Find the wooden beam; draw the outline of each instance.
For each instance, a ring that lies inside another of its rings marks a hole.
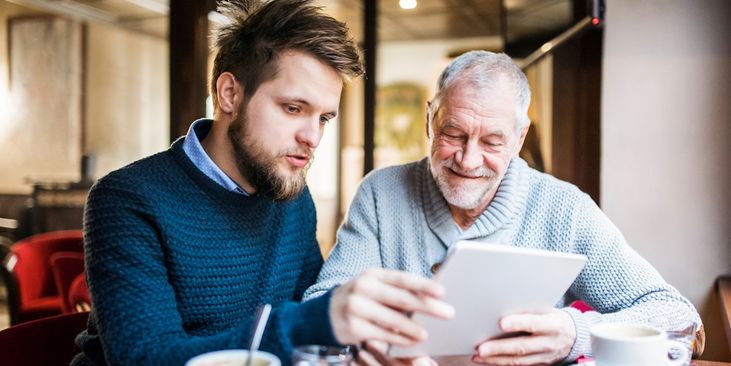
[[[717,283],[717,287],[722,317],[724,321],[724,327],[729,350],[731,350],[731,276],[718,277]]]
[[[363,49],[365,61],[364,102],[364,157],[363,174],[365,175],[369,172],[374,169],[374,149],[376,93],[376,72],[377,30],[377,21],[378,13],[376,0],[365,0],[364,21],[364,42]]]
[[[555,51],[553,58],[554,75],[553,90],[553,134],[552,175],[575,184],[583,191],[590,195],[598,204],[600,200],[600,146],[601,138],[600,134],[601,124],[600,118],[603,29],[592,29],[565,43]],[[577,22],[587,13],[586,3],[582,1],[574,1],[574,12]]]
[[[194,120],[205,116],[207,92],[207,68],[209,47],[208,42],[208,13],[214,9],[214,1],[201,1],[171,0],[169,18],[169,37],[170,47],[169,54],[170,76],[170,140],[173,141],[186,133],[189,126]]]

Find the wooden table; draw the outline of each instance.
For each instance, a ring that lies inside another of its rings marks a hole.
[[[437,363],[441,366],[466,366],[477,365],[470,362],[469,357],[459,356],[450,356],[446,357],[442,357],[436,358]],[[710,361],[700,360],[695,360],[695,366],[731,366],[731,363],[727,362]]]

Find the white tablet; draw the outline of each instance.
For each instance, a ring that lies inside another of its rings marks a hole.
[[[426,355],[435,356],[473,354],[476,346],[486,340],[501,335],[498,323],[502,316],[515,313],[550,311],[570,286],[587,261],[583,255],[484,243],[476,241],[461,241],[454,244],[446,259],[434,278],[446,287],[446,294],[443,300],[455,307],[456,315],[452,320],[443,320],[421,314],[415,314],[414,319],[428,331],[429,336],[425,341],[411,347],[392,347],[388,354],[395,357]]]

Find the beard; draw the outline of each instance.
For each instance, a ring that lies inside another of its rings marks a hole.
[[[432,174],[438,187],[445,199],[449,204],[458,208],[469,210],[474,209],[483,204],[498,182],[496,172],[488,168],[483,166],[470,171],[462,171],[452,159],[436,161],[429,157]],[[450,179],[454,175],[446,170],[451,170],[463,176],[482,179],[476,179],[464,180],[457,185],[450,184]]]
[[[247,128],[245,109],[245,105],[242,105],[242,110],[232,122],[228,129],[228,135],[234,150],[237,169],[242,176],[259,192],[268,196],[277,201],[281,201],[294,199],[304,190],[306,174],[314,159],[314,155],[312,149],[302,147],[289,149],[272,154],[266,150],[262,143],[251,138]],[[277,165],[277,159],[285,157],[289,154],[307,154],[310,158],[308,164],[297,173],[281,172]]]

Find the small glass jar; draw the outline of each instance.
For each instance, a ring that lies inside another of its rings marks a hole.
[[[354,359],[350,347],[339,347],[315,345],[306,345],[302,346],[299,346],[294,349],[292,357],[292,364],[295,366],[347,366],[351,365]]]

